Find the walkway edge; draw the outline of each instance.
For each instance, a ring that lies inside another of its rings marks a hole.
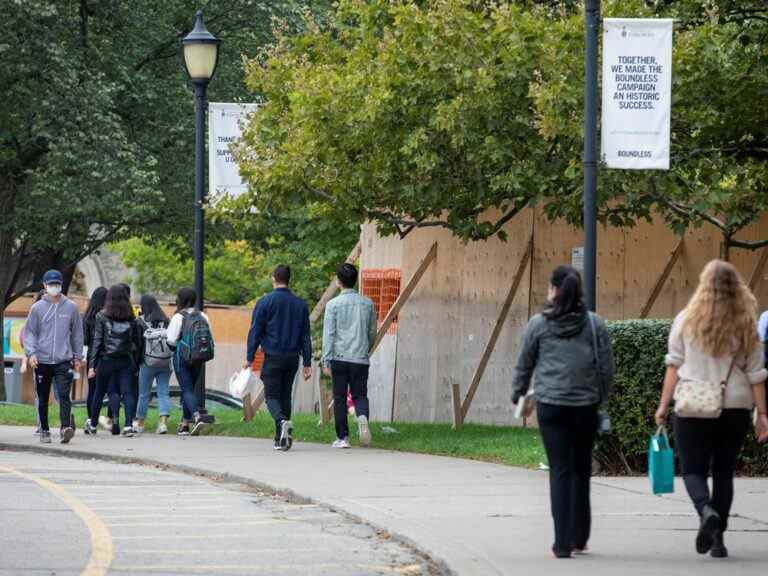
[[[240,485],[250,490],[260,491],[275,497],[282,498],[294,504],[316,504],[341,515],[357,523],[368,526],[380,534],[386,534],[392,539],[406,547],[426,561],[431,574],[438,576],[458,576],[442,558],[437,558],[431,553],[423,549],[418,543],[407,537],[364,519],[357,515],[329,503],[303,496],[292,490],[279,488],[247,477],[226,473],[216,472],[192,466],[170,464],[148,458],[108,455],[76,449],[63,450],[53,447],[28,445],[0,442],[0,451],[32,453],[84,460],[95,460],[114,463],[139,465],[203,478],[219,483]]]

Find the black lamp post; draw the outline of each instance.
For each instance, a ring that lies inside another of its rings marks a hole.
[[[598,170],[597,157],[597,125],[598,85],[597,81],[598,65],[598,37],[600,26],[600,0],[585,0],[585,24],[586,38],[585,51],[584,148],[583,156],[584,172],[583,213],[584,239],[584,286],[588,309],[595,312],[597,305],[597,174]]]
[[[220,41],[207,30],[203,21],[203,13],[200,9],[196,14],[194,28],[182,41],[184,60],[187,73],[194,87],[196,101],[195,158],[195,204],[194,251],[195,289],[197,296],[197,309],[201,311],[204,307],[204,265],[205,245],[204,214],[205,192],[205,114],[207,110],[207,87],[215,73],[218,61],[218,50]],[[204,368],[196,385],[196,393],[201,414],[205,412],[205,371]]]

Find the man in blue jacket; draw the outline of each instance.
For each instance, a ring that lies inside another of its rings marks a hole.
[[[45,273],[43,279],[46,295],[31,307],[25,326],[24,339],[25,352],[35,373],[40,429],[40,440],[43,444],[51,442],[48,418],[48,402],[52,382],[57,390],[60,409],[61,431],[61,443],[67,444],[75,434],[71,422],[71,403],[70,396],[74,370],[79,373],[81,367],[84,335],[82,321],[77,305],[61,293],[64,276],[57,270],[51,270]]]
[[[248,339],[246,369],[251,366],[258,348],[262,348],[265,358],[261,373],[267,407],[275,422],[275,450],[287,451],[292,447],[292,427],[291,417],[292,387],[298,368],[300,355],[303,360],[303,376],[306,381],[311,377],[311,339],[308,307],[304,301],[292,293],[289,288],[291,273],[289,266],[278,265],[272,273],[273,291],[260,299],[254,309]]]

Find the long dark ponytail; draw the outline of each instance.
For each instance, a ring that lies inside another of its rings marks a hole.
[[[555,268],[550,278],[550,284],[557,289],[557,294],[554,299],[548,306],[544,312],[545,316],[549,318],[558,318],[562,316],[576,312],[583,312],[585,308],[583,300],[583,294],[581,277],[578,271],[573,267],[566,265],[562,265]]]

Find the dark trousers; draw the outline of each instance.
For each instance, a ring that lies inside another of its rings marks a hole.
[[[299,356],[293,355],[265,355],[264,362],[261,373],[261,378],[264,384],[265,400],[269,411],[275,422],[275,441],[279,440],[282,420],[290,420],[292,409],[292,389],[299,364]]]
[[[734,485],[733,481],[737,459],[750,427],[750,412],[745,409],[724,409],[718,419],[704,419],[675,417],[675,438],[680,460],[685,486],[699,515],[708,503],[720,515],[723,531],[727,530],[728,519],[734,495]],[[711,496],[707,481],[711,470],[713,486]]]
[[[94,399],[96,396],[97,382],[97,378],[88,378],[88,390],[86,403],[87,415],[93,426],[98,426],[98,417],[94,417],[92,410],[94,403]],[[112,411],[110,406],[108,404],[107,411],[107,415],[111,420],[112,416]],[[103,404],[103,395],[98,401]],[[88,372],[91,367],[87,366],[86,372]]]
[[[132,379],[135,368],[132,357],[123,357],[117,358],[103,357],[98,364],[95,391],[91,406],[92,425],[97,422],[101,411],[104,395],[109,394],[109,407],[114,424],[119,425],[120,406],[122,401],[125,411],[125,425],[130,426],[135,415],[137,398],[133,395]]]
[[[331,361],[333,387],[335,426],[337,438],[341,439],[348,438],[349,434],[347,411],[347,399],[348,391],[351,393],[357,416],[369,417],[369,402],[367,396],[367,386],[369,370],[369,365],[358,364],[340,361]]]
[[[195,386],[197,381],[201,374],[204,364],[189,364],[174,354],[173,364],[175,373],[181,389],[181,403],[183,415],[183,419],[187,421],[192,421],[199,412],[198,401],[195,392]]]
[[[538,421],[549,463],[551,507],[555,531],[555,542],[553,548],[557,553],[568,553],[573,548],[585,548],[590,537],[591,525],[590,483],[592,464],[592,453],[597,430],[597,405],[578,407],[561,406],[539,403],[537,409]]]
[[[41,430],[49,432],[48,406],[52,382],[56,389],[58,397],[61,428],[71,425],[71,401],[70,396],[73,379],[70,362],[56,364],[40,364],[35,371],[38,414]]]

